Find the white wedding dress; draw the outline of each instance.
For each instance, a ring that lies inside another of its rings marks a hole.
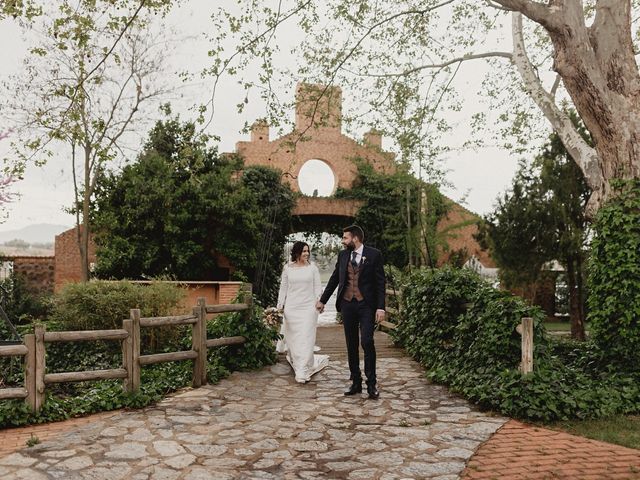
[[[318,355],[314,354],[318,313],[315,306],[322,292],[319,270],[315,264],[309,264],[305,266],[298,266],[293,263],[288,263],[283,269],[277,305],[278,308],[284,308],[284,318],[281,333],[285,337],[277,343],[276,350],[282,353],[286,352],[288,360],[294,371],[296,381],[302,383],[309,381],[312,375],[318,372],[328,365],[329,357],[325,355]]]

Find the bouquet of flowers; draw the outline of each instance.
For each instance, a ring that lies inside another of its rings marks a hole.
[[[265,325],[271,328],[279,328],[283,321],[283,310],[273,307],[269,307],[264,310],[262,320]]]

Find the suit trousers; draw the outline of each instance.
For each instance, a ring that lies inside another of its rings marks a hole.
[[[350,301],[342,299],[341,309],[346,342],[347,346],[348,362],[351,375],[351,380],[355,383],[362,383],[362,377],[359,360],[359,343],[361,343],[364,353],[364,367],[367,385],[376,385],[376,354],[374,342],[375,316],[375,311],[363,301],[359,301],[355,298]]]

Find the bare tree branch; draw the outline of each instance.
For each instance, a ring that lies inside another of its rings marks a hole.
[[[212,123],[215,112],[215,97],[220,78],[221,78],[235,58],[260,40],[273,32],[283,23],[311,4],[312,0],[309,0],[284,16],[268,28],[237,49],[228,59],[224,61],[223,65],[220,71],[216,73],[214,83],[212,88],[211,97],[208,103],[211,107],[211,113],[209,119],[202,129],[203,131]]]
[[[520,12],[532,20],[544,26],[549,29],[554,27],[554,18],[552,7],[542,3],[530,0],[489,0],[489,4],[499,4],[504,10],[516,12]]]
[[[365,77],[383,78],[388,77],[403,77],[427,69],[441,69],[454,64],[477,59],[493,58],[505,58],[512,61],[513,54],[510,52],[506,52],[497,51],[493,52],[488,52],[477,54],[468,54],[448,60],[442,63],[421,65],[410,69],[399,72],[374,74],[354,72],[355,71],[345,70],[354,75]]]

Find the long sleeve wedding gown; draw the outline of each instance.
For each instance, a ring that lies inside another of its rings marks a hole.
[[[280,352],[287,352],[287,358],[295,373],[295,381],[302,383],[307,382],[316,373],[328,365],[328,355],[314,355],[318,314],[315,305],[322,292],[319,270],[315,264],[300,266],[290,263],[283,268],[277,306],[284,309],[284,318],[281,332],[284,336],[283,340],[279,341],[276,348]]]

